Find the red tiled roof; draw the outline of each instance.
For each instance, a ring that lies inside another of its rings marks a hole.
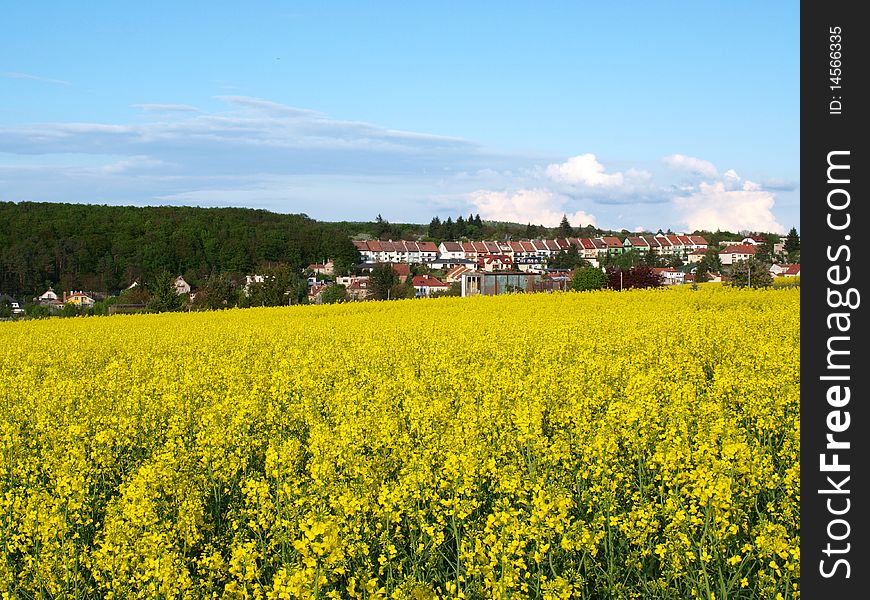
[[[472,242],[462,242],[461,246],[463,251],[467,253],[468,252],[474,252],[476,251],[474,246]]]
[[[365,241],[354,240],[353,243],[357,250],[360,251],[366,251],[370,248],[368,248],[368,243]]]
[[[673,246],[680,246],[684,245],[682,241],[680,240],[678,236],[674,235],[667,235],[666,238],[671,244]]]
[[[660,243],[659,242],[655,237],[651,236],[641,236],[649,245],[651,248],[655,248],[660,247]]]
[[[626,239],[628,239],[631,246],[644,247],[649,247],[649,243],[640,236],[630,236]]]
[[[402,276],[406,276],[410,275],[410,266],[406,263],[394,263],[390,265],[394,271],[397,275]]]
[[[719,254],[747,254],[752,255],[756,254],[756,249],[754,245],[748,244],[735,244],[728,246],[719,252]]]
[[[450,287],[448,284],[428,275],[419,275],[412,278],[412,283],[414,287]]]
[[[531,242],[533,246],[535,251],[542,250],[547,250],[547,246],[546,245],[543,241],[539,240],[531,240]]]
[[[532,241],[521,241],[522,246],[524,251],[527,252],[533,252],[537,249]]]
[[[706,239],[702,236],[689,236],[690,240],[696,245],[709,245]]]
[[[485,241],[483,243],[485,247],[487,252],[496,253],[500,252],[501,248],[500,249],[499,244],[493,241]]]
[[[592,240],[588,238],[579,238],[579,241],[581,245],[584,249],[595,249],[595,246]]]
[[[445,241],[443,244],[445,251],[450,252],[462,252],[462,245],[458,242],[449,241]],[[424,244],[428,244],[432,242],[424,242]],[[431,244],[434,246],[434,243]]]
[[[619,239],[618,237],[612,236],[605,236],[601,238],[604,243],[609,247],[622,247],[623,243]]]
[[[523,250],[523,246],[521,242],[515,241],[511,241],[509,244],[511,250],[515,252],[522,252]]]
[[[676,236],[683,245],[692,245],[692,241],[689,237],[684,235],[679,235],[681,236]]]
[[[800,264],[791,264],[793,265],[789,265],[787,269],[785,270],[783,274],[788,275],[796,275],[800,273]]]
[[[661,247],[671,247],[673,244],[668,240],[666,236],[657,236],[656,239],[658,243],[659,243]]]
[[[557,238],[554,240],[560,249],[567,249],[570,247],[571,243],[568,239],[562,238]]]
[[[380,241],[369,241],[367,243],[369,251],[375,252],[379,252],[383,250],[383,249],[382,245]]]
[[[557,240],[546,240],[542,241],[544,242],[546,248],[551,251],[558,251],[561,249],[556,241]]]

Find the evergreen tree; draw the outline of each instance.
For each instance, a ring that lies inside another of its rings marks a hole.
[[[462,216],[460,215],[457,219],[455,223],[455,233],[457,238],[467,236],[466,227],[466,222]]]
[[[785,239],[784,246],[784,251],[789,254],[800,251],[800,238],[796,230],[796,228],[792,227],[789,232]]]
[[[483,226],[481,218],[479,214],[479,213],[475,215],[474,219],[474,223],[478,228],[482,228]]]
[[[563,214],[563,217],[557,230],[557,237],[566,238],[575,236],[573,230],[568,220],[566,215]]]
[[[537,230],[536,226],[535,226],[530,223],[528,223],[526,228],[526,232],[525,237],[530,240],[535,238],[537,234]]]
[[[429,225],[428,232],[428,237],[435,239],[440,239],[442,236],[442,224],[440,218],[436,215],[431,221]]]
[[[453,221],[451,217],[448,217],[447,221],[445,222],[442,230],[443,232],[443,238],[448,240],[452,240],[456,239],[456,235],[455,226]]]
[[[167,312],[180,310],[184,305],[186,298],[185,296],[177,293],[174,286],[175,278],[168,272],[164,271],[157,275],[150,289],[150,298],[147,307],[150,310],[157,312]]]

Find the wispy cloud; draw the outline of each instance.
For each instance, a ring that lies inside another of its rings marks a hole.
[[[142,103],[131,105],[135,108],[138,108],[146,112],[161,113],[177,112],[188,113],[200,112],[200,109],[193,106],[184,104],[158,103]]]
[[[56,85],[68,86],[72,84],[68,81],[44,77],[26,73],[18,72],[0,72],[0,76],[13,79],[18,79],[27,80]]]

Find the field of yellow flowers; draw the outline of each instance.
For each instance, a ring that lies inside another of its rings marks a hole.
[[[504,598],[794,598],[799,596],[799,290],[702,288],[440,299],[0,323],[0,590],[5,598]]]

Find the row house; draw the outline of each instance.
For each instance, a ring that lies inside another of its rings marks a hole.
[[[390,240],[386,241],[373,240],[369,241],[354,241],[355,246],[365,262],[391,262],[414,263],[428,262],[437,258],[439,254],[439,248],[433,242],[395,241]]]

